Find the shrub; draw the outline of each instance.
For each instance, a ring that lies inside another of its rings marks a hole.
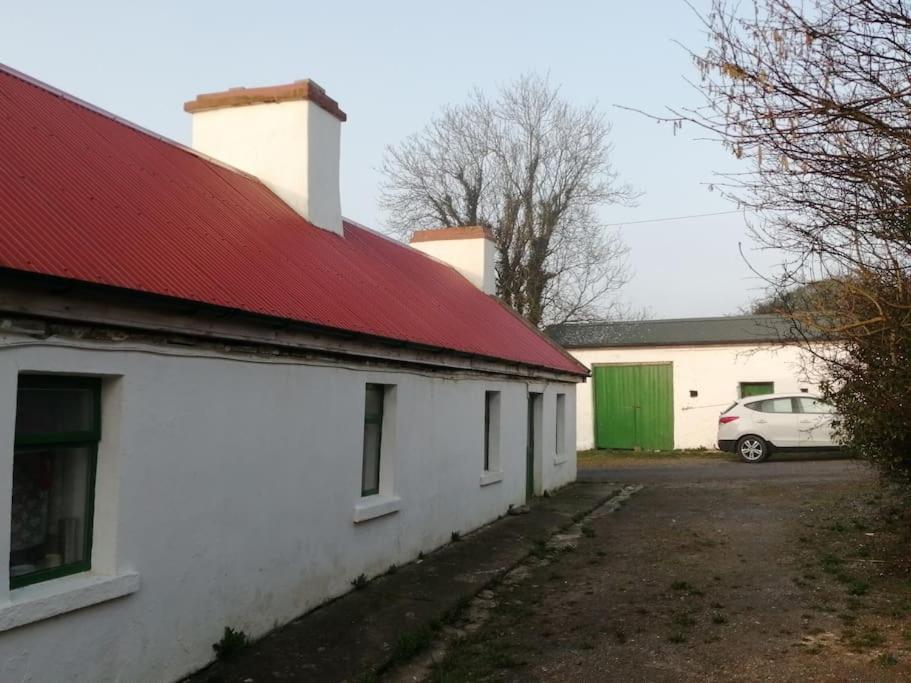
[[[226,626],[221,639],[212,646],[217,658],[222,660],[231,658],[249,645],[249,639],[245,632],[231,628]]]

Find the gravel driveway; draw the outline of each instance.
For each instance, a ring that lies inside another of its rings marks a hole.
[[[458,643],[434,669],[434,680],[585,681],[706,681],[911,680],[911,586],[906,567],[891,555],[897,544],[907,542],[907,520],[888,506],[871,473],[861,464],[845,459],[781,458],[753,466],[722,458],[696,458],[658,462],[640,458],[618,461],[605,468],[580,471],[580,479],[643,484],[643,488],[613,514],[595,514],[585,522],[574,551],[555,553],[532,565],[525,580],[498,589],[494,608],[481,628]]]

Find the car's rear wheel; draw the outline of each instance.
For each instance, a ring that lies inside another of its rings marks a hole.
[[[753,435],[741,437],[737,443],[737,451],[742,460],[749,463],[757,463],[766,459],[769,454],[769,447],[766,441],[760,437]]]

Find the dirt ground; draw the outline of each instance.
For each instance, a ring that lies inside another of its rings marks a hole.
[[[641,482],[644,486],[613,514],[602,510],[582,522],[578,536],[565,550],[548,548],[529,561],[520,580],[505,583],[491,592],[483,622],[457,641],[428,669],[431,681],[729,681],[911,681],[911,571],[909,519],[863,467],[851,461],[801,461],[743,465],[724,458],[683,458],[670,462],[625,462],[617,469],[587,470],[586,477]]]

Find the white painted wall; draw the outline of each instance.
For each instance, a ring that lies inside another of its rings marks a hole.
[[[488,294],[496,294],[496,279],[495,264],[496,246],[491,240],[484,238],[468,238],[466,239],[446,239],[412,242],[412,247],[453,267],[477,287]]]
[[[77,590],[81,574],[8,592],[7,562],[0,562],[0,625],[47,606],[67,613],[0,632],[0,681],[171,681],[207,663],[226,625],[256,636],[351,588],[348,581],[363,572],[370,577],[449,541],[451,532],[472,530],[524,501],[527,392],[543,391],[541,436],[535,466],[539,492],[575,480],[574,385],[558,383],[537,384],[493,378],[319,365],[290,364],[151,347],[80,348],[53,338],[44,343],[8,334],[0,337],[0,496],[10,499],[16,383],[19,371],[78,373],[105,377],[93,555],[93,585]],[[365,383],[396,384],[394,412],[387,409],[385,430],[393,446],[382,457],[394,465],[389,493],[402,499],[397,513],[358,524],[352,522],[359,501]],[[484,391],[502,391],[500,406],[502,480],[482,487]],[[554,408],[558,391],[567,393],[567,427],[563,454],[557,456]],[[0,505],[0,554],[9,552],[10,505]],[[128,595],[69,612],[100,590]],[[104,574],[122,578],[105,584]]]
[[[274,103],[265,103],[201,111],[192,114],[192,147],[198,151],[257,177],[296,211],[318,227],[342,234],[342,223],[339,178],[340,140],[341,121],[307,99]]]
[[[770,345],[759,346],[727,345],[636,348],[571,349],[570,353],[589,368],[599,364],[673,362],[674,438],[676,448],[716,447],[717,421],[720,412],[738,398],[739,382],[773,381],[777,392],[799,391],[803,387],[814,393],[818,386],[806,377],[804,372],[809,360],[797,347]],[[577,385],[577,445],[580,450],[594,448],[593,381],[591,377]],[[698,392],[697,398],[690,397],[690,389]]]

